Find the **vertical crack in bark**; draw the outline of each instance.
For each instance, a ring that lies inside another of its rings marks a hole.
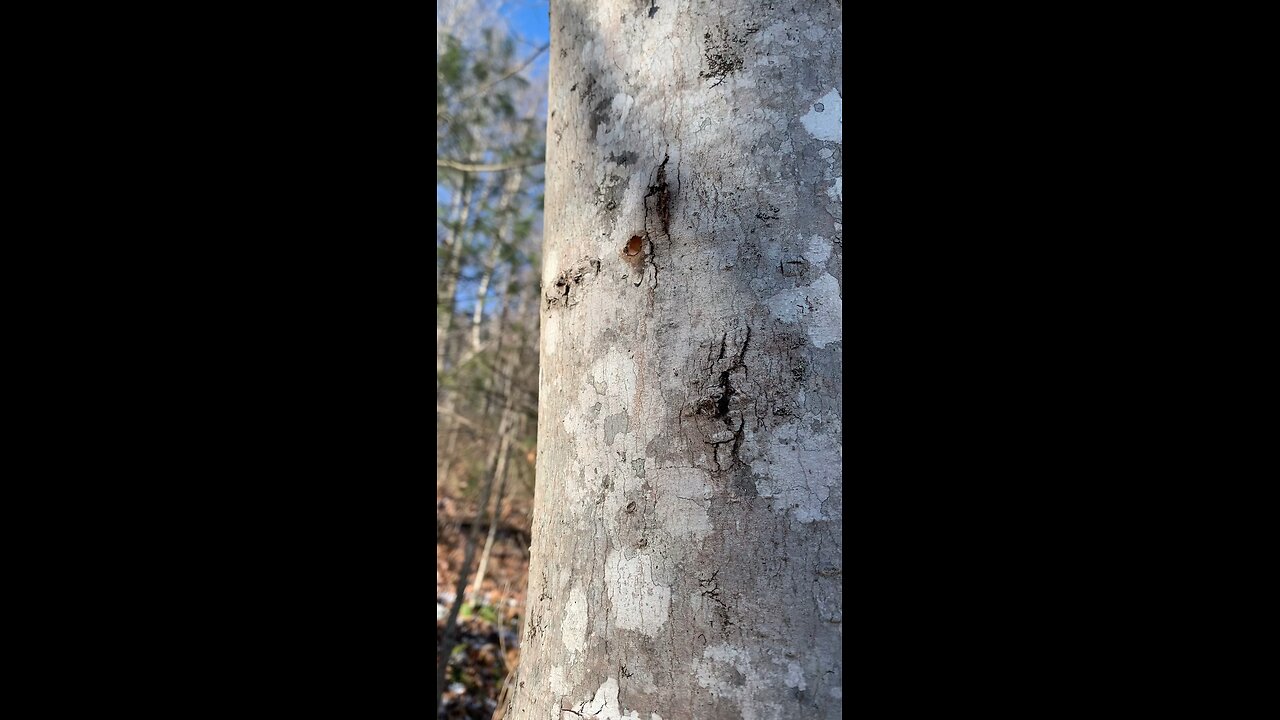
[[[702,597],[707,598],[719,605],[714,611],[720,621],[720,633],[724,639],[728,640],[734,624],[729,618],[731,607],[721,599],[721,589],[717,579],[719,570],[715,570],[710,578],[698,578]],[[715,620],[710,623],[714,626]]]
[[[734,373],[740,369],[744,378],[748,373],[745,356],[751,337],[751,328],[747,325],[740,342],[735,342],[736,347],[731,358],[725,357],[729,354],[728,338],[729,332],[724,332],[719,340],[709,343],[705,369],[714,379],[701,398],[691,410],[693,415],[699,415],[708,420],[719,420],[723,425],[723,429],[715,429],[719,423],[707,427],[705,420],[698,423],[703,441],[711,446],[711,460],[716,474],[736,469],[742,465],[740,454],[745,424],[744,397],[741,390],[734,382]]]
[[[650,302],[652,306],[653,295],[652,291],[657,287],[658,270],[654,259],[656,252],[656,245],[654,241],[658,234],[657,229],[660,228],[661,236],[669,247],[670,241],[669,229],[670,221],[670,192],[666,172],[666,166],[669,161],[669,155],[664,154],[664,159],[655,171],[654,180],[649,185],[644,199],[645,211],[645,228],[648,239],[648,246],[646,256],[646,272],[650,281]],[[653,202],[651,207],[650,201],[651,197]]]

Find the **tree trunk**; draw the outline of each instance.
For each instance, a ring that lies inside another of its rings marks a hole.
[[[501,516],[505,495],[508,470],[507,463],[509,457],[512,432],[503,438],[500,465],[498,473],[499,481],[498,492],[493,511],[490,517],[488,532],[472,588],[473,600],[480,600],[482,591],[483,583],[486,576],[488,561],[492,550]]]
[[[503,187],[503,193],[496,210],[495,214],[508,216],[503,220],[501,232],[492,233],[490,248],[482,268],[482,272],[477,288],[471,327],[471,346],[474,352],[481,348],[480,333],[490,282],[498,264],[499,253],[503,242],[514,242],[512,229],[515,223],[511,216],[510,209],[520,187],[523,177],[519,172],[508,172]]]
[[[841,3],[552,0],[550,84],[537,469],[527,616],[520,668],[507,720],[615,719],[837,718],[842,716],[841,311]]]
[[[456,224],[457,228],[448,229],[445,244],[449,253],[441,276],[437,283],[437,322],[436,361],[437,389],[441,384],[439,379],[444,370],[449,334],[456,308],[456,296],[463,255],[466,249],[467,227],[470,214],[473,183],[464,179]]]

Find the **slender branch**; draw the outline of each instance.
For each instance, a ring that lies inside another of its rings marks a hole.
[[[447,159],[437,158],[437,166],[473,173],[486,172],[494,172],[545,164],[543,159],[533,159],[495,164],[475,164],[463,163]]]
[[[535,60],[540,54],[549,48],[549,42],[540,47],[523,63],[507,73],[493,81],[484,85],[459,99],[457,104],[464,104],[472,99],[485,93],[500,83],[516,75]],[[438,115],[441,113],[438,108]]]
[[[461,415],[447,408],[441,406],[437,403],[437,412],[451,416],[463,424],[473,427],[477,427],[475,423]]]

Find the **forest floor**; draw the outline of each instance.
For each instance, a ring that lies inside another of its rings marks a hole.
[[[517,501],[505,504],[487,564],[484,581],[478,593],[469,590],[459,615],[457,639],[451,651],[445,682],[445,718],[452,720],[490,720],[506,700],[503,692],[519,660],[519,640],[525,608],[527,582],[530,508]],[[446,620],[454,600],[468,536],[476,517],[475,504],[459,503],[437,494],[437,530],[436,627],[437,659],[440,654]],[[488,530],[487,522],[477,532],[475,556],[467,580],[473,582],[482,554]]]

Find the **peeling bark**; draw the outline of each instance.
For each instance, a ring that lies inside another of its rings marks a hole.
[[[543,262],[537,487],[522,658],[506,718],[766,719],[842,717],[841,470],[841,39],[839,2],[745,3],[551,0],[552,55]]]

